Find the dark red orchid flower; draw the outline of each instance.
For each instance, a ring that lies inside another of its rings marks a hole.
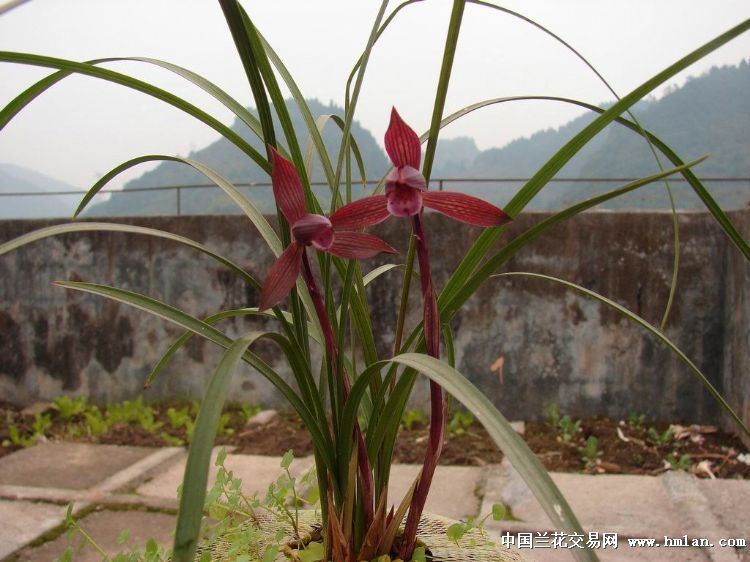
[[[336,221],[321,215],[306,213],[305,208],[304,193],[302,185],[294,166],[271,147],[272,159],[272,181],[274,196],[279,208],[291,227],[292,241],[273,265],[264,283],[261,293],[259,309],[265,310],[274,306],[284,299],[296,282],[300,272],[306,247],[311,246],[339,257],[351,259],[365,259],[382,252],[396,253],[395,249],[377,237],[366,233],[343,231]]]
[[[502,210],[478,198],[461,193],[441,191],[428,191],[424,176],[419,171],[421,156],[421,149],[419,137],[401,118],[394,107],[391,113],[390,125],[385,135],[385,148],[394,166],[386,178],[385,194],[363,198],[340,208],[330,218],[342,228],[359,228],[376,224],[385,220],[391,215],[398,217],[408,217],[416,215],[425,207],[460,221],[482,227],[495,227],[510,221],[511,217]]]

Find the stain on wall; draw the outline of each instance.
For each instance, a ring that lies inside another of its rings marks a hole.
[[[127,306],[50,285],[54,279],[75,279],[109,284],[160,299],[201,318],[221,310],[255,306],[258,291],[209,257],[172,242],[135,235],[99,232],[66,235],[41,241],[0,258],[0,392],[9,400],[22,403],[51,398],[61,392],[85,394],[98,401],[132,398],[168,346],[183,333],[179,327]],[[636,411],[656,420],[715,422],[722,418],[718,407],[681,361],[652,336],[610,308],[552,283],[518,275],[487,280],[453,320],[458,368],[510,418],[539,419],[551,402],[570,414],[623,416]],[[681,245],[677,294],[665,328],[665,334],[689,356],[750,423],[750,326],[750,266],[706,213],[680,213]],[[538,272],[571,281],[615,300],[657,326],[662,320],[673,272],[672,221],[670,214],[589,212],[558,226],[510,259],[499,272]],[[257,279],[262,280],[273,259],[246,218],[209,216],[121,219],[128,223],[153,227],[190,237],[238,263]],[[199,396],[221,353],[213,344],[194,337],[146,393],[148,399]],[[436,284],[440,289],[480,232],[437,215],[426,216]],[[391,353],[402,272],[399,268],[381,276],[367,288],[378,350],[384,358]],[[268,383],[245,366],[234,378],[232,398],[278,406],[282,400]],[[222,321],[218,326],[230,336],[273,327],[275,321],[242,317]],[[404,254],[409,234],[407,221],[389,221],[375,231]],[[7,240],[55,221],[1,221],[0,239]],[[527,213],[513,223],[497,247],[547,217],[544,213]],[[290,381],[289,371],[274,345],[261,344],[255,350]],[[414,326],[420,320],[418,290],[415,285],[407,326]],[[750,210],[731,215],[747,238],[750,233]],[[383,256],[366,262],[365,271],[395,259]],[[427,400],[426,383],[417,386],[417,402]]]

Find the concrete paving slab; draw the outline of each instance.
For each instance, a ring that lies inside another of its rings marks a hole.
[[[64,520],[67,508],[63,506],[22,501],[12,501],[0,500],[0,557],[2,559],[34,540],[41,535],[60,525]]]
[[[100,511],[91,513],[80,521],[81,528],[89,534],[106,553],[111,556],[134,547],[142,551],[147,541],[152,537],[161,546],[170,547],[175,524],[174,516],[161,513],[134,510],[132,511]],[[77,548],[81,542],[81,536],[77,534],[69,538],[65,532],[55,539],[34,548],[26,548],[18,553],[17,562],[48,562],[61,556],[68,547]],[[74,558],[77,562],[100,562],[102,558],[101,554],[87,544]],[[130,541],[124,545],[118,545],[116,541],[121,532],[126,529],[130,531]]]
[[[283,472],[280,466],[280,458],[255,455],[238,455],[228,454],[225,461],[225,467],[233,472],[235,476],[242,479],[243,484],[242,488],[245,494],[249,495],[257,491],[260,497],[264,497],[269,484],[276,480]],[[184,474],[184,470],[187,454],[182,454],[162,471],[155,475],[153,479],[136,488],[136,493],[145,496],[152,496],[164,498],[175,498],[177,487],[181,484]],[[293,475],[300,476],[313,465],[313,457],[295,459],[290,470]],[[214,482],[217,469],[214,463],[218,449],[216,449],[212,458],[209,475],[209,488]]]
[[[677,548],[673,549],[653,548],[631,548],[624,545],[615,550],[606,549],[594,551],[601,562],[710,562],[710,559],[704,551],[699,548]],[[539,562],[566,562],[574,560],[572,553],[566,550],[539,548],[528,550],[522,550],[524,554],[528,553]]]
[[[698,480],[696,484],[698,488],[708,500],[708,504],[725,530],[733,537],[744,537],[750,545],[750,481],[744,480]]]
[[[552,473],[551,477],[568,501],[585,530],[603,532],[617,532],[620,536],[649,537],[657,530],[661,535],[680,536],[685,532],[681,515],[673,506],[660,478],[625,475],[603,475],[595,476],[561,473]],[[522,521],[511,526],[517,530],[553,530],[548,518],[518,473],[505,459],[497,472],[493,470],[488,477],[481,512],[490,512],[493,503],[502,503],[511,509],[514,516]],[[504,523],[488,522],[488,528],[497,529],[509,526]]]
[[[699,537],[717,545],[721,539],[727,538],[727,533],[713,509],[710,501],[698,485],[699,480],[692,475],[682,472],[671,472],[663,475],[660,479],[671,499],[673,505],[681,516],[681,523],[685,533],[690,537]],[[737,556],[733,549],[717,547],[705,549],[712,562],[737,562]]]
[[[483,485],[483,468],[479,467],[455,466],[442,466],[436,471],[426,505],[426,510],[431,513],[455,519],[465,519],[470,516],[475,516],[479,514],[480,501],[476,490]],[[413,483],[420,470],[420,465],[394,465],[391,470],[389,496],[389,503],[398,505]]]
[[[78,443],[45,443],[13,453],[0,459],[0,485],[6,485],[58,488],[81,490],[98,485],[122,470],[152,454],[156,449],[141,447],[131,447],[111,445],[97,445]]]

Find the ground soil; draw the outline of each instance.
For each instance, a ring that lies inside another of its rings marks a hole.
[[[662,435],[671,425],[628,422],[604,418],[584,418],[576,431],[565,434],[558,426],[542,422],[526,423],[523,437],[548,470],[566,472],[611,473],[656,475],[671,469],[688,470],[701,477],[750,479],[750,455],[739,439],[710,426],[672,425],[672,434],[659,443],[656,435]],[[230,407],[223,432],[218,436],[217,442],[236,447],[235,452],[249,454],[280,455],[292,448],[297,457],[312,454],[312,445],[308,433],[299,418],[283,413],[265,425],[250,427],[240,409]],[[154,419],[159,428],[148,430],[137,423],[115,424],[99,436],[92,436],[81,416],[64,421],[55,410],[46,410],[51,422],[38,440],[59,440],[145,446],[175,445],[187,439],[185,428],[173,428],[166,413],[169,407],[182,406],[172,403],[153,406]],[[503,456],[478,422],[456,432],[448,432],[440,464],[480,466],[500,462]],[[402,428],[394,450],[394,461],[402,463],[418,463],[422,461],[427,444],[427,428],[416,422],[409,430]],[[15,426],[22,435],[32,436],[33,414],[23,414],[20,408],[0,401],[0,442],[10,441],[10,425]],[[0,450],[0,457],[22,447],[7,442]],[[597,439],[597,447],[585,455],[585,443],[591,436]]]

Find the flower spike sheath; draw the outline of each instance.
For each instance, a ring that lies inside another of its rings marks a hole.
[[[304,191],[298,175],[292,164],[278,153],[273,147],[269,147],[272,157],[272,181],[274,196],[280,210],[291,226],[292,242],[282,253],[272,267],[262,287],[259,309],[264,310],[276,305],[287,296],[301,272],[308,288],[322,328],[332,373],[338,373],[338,351],[331,323],[309,263],[306,252],[308,246],[343,258],[360,259],[371,257],[381,252],[396,253],[395,249],[375,236],[363,233],[346,231],[338,232],[332,221],[321,215],[306,213],[304,206]],[[355,422],[354,430],[357,443],[358,461],[364,496],[365,514],[368,524],[372,522],[374,485],[365,443],[359,424]],[[345,398],[352,388],[347,374],[343,373],[341,382]]]

